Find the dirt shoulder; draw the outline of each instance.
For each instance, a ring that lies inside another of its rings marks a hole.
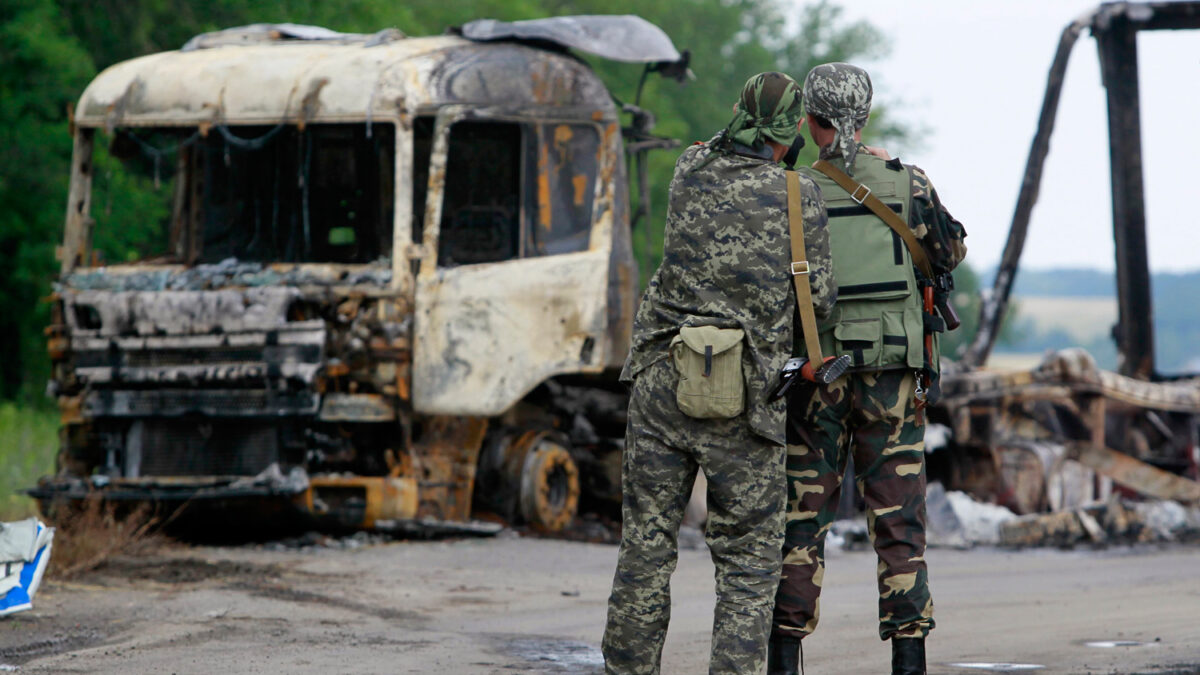
[[[436,672],[475,673],[600,673],[599,644],[617,548],[606,545],[504,537],[437,542],[396,542],[354,549],[270,550],[263,548],[183,548],[149,559],[116,561],[76,583],[49,582],[35,600],[35,610],[0,622],[0,662],[34,673],[225,672],[357,673]],[[1087,552],[930,551],[929,557],[939,626],[929,641],[930,673],[977,672],[948,664],[970,662],[1042,664],[1044,673],[1200,673],[1200,638],[1194,619],[1200,615],[1200,547],[1175,547]],[[826,578],[821,627],[804,645],[809,672],[883,672],[889,654],[875,633],[874,554],[858,550],[831,554]],[[702,672],[706,667],[713,600],[711,564],[703,548],[682,551],[673,587],[673,622],[664,657],[664,673]],[[1084,643],[1103,640],[1137,642],[1138,646],[1090,647]]]

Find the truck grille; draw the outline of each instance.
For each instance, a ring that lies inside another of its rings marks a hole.
[[[270,422],[218,420],[145,420],[142,425],[140,476],[248,476],[257,474],[279,459],[279,446],[277,425]],[[129,444],[137,442],[131,438]]]
[[[316,415],[320,397],[314,392],[272,392],[256,389],[179,389],[113,390],[103,389],[89,392],[84,399],[83,412],[90,417],[177,417],[196,414],[215,417],[272,417],[296,415]]]

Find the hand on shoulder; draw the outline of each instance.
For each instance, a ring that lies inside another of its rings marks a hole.
[[[864,145],[864,148],[871,154],[886,160],[893,159],[886,149],[874,146]]]

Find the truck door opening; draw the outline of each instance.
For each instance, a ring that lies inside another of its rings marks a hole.
[[[448,267],[577,252],[589,249],[600,138],[595,126],[583,124],[530,124],[496,121],[461,121],[451,127],[447,152],[445,189],[438,241],[438,267]],[[422,242],[434,122],[432,117],[421,117],[414,122],[413,241]]]

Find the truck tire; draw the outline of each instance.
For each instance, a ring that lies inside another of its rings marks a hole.
[[[567,448],[551,434],[539,434],[528,447],[522,464],[519,493],[519,511],[524,520],[535,527],[547,531],[559,531],[568,526],[576,514],[580,493],[579,471]]]

